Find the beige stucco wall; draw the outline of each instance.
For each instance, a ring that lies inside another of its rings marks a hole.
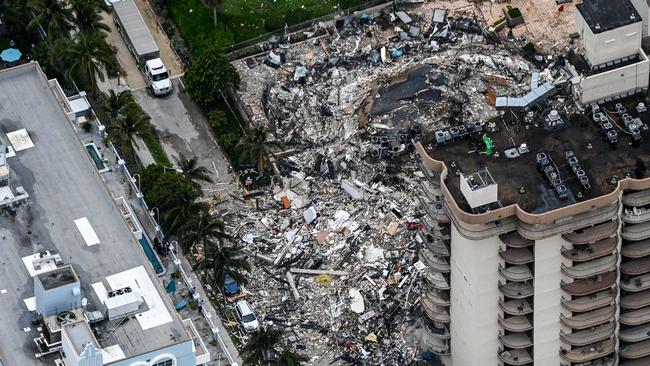
[[[499,327],[497,322],[499,293],[498,286],[499,277],[498,272],[499,257],[498,252],[500,241],[498,237],[475,241],[469,240],[461,236],[452,223],[451,228],[451,243],[453,254],[451,258],[451,306],[450,310],[451,320],[451,345],[453,366],[480,365],[494,365],[498,364],[497,355],[497,350],[500,345],[498,338]]]
[[[604,32],[594,34],[584,20],[579,12],[577,12],[576,24],[576,28],[581,37],[583,47],[587,58],[592,65],[596,65],[605,63],[628,56],[633,55],[641,45],[643,23],[639,22]]]
[[[631,0],[634,6],[641,16],[643,20],[642,31],[642,36],[648,36],[648,27],[650,16],[650,8],[648,5],[648,0]]]

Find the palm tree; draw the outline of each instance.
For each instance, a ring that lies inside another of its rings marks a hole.
[[[165,225],[170,235],[176,235],[180,233],[184,225],[194,217],[198,216],[203,212],[208,210],[207,204],[195,201],[201,194],[191,186],[187,185],[185,186],[180,186],[178,191],[168,196],[161,204],[159,208],[162,210]]]
[[[67,37],[73,28],[72,22],[74,18],[66,0],[27,0],[27,6],[34,12],[35,16],[28,24],[28,29],[32,30],[37,29],[40,25],[46,33],[48,41],[51,46],[58,37],[62,36]]]
[[[124,115],[114,119],[108,124],[107,129],[108,135],[106,139],[111,142],[119,144],[123,153],[130,152],[135,159],[135,151],[133,147],[137,148],[136,139],[138,138],[145,140],[154,138],[153,131],[153,127],[150,122],[150,117],[135,106],[127,107],[126,113]]]
[[[225,227],[222,221],[209,214],[206,210],[192,217],[181,226],[179,232],[180,236],[179,239],[184,251],[188,251],[195,247],[198,244],[202,244],[204,248],[208,247],[217,243],[221,244],[226,240],[231,238],[225,231]]]
[[[98,31],[103,31],[110,32],[110,27],[102,22],[101,10],[97,1],[93,0],[71,0],[72,8],[75,14],[75,22],[80,32],[92,33]]]
[[[117,67],[114,57],[114,49],[105,42],[106,35],[101,32],[88,33],[80,32],[74,36],[74,46],[64,51],[64,55],[68,57],[73,62],[69,65],[68,72],[68,77],[72,77],[76,76],[83,77],[89,84],[90,88],[93,92],[96,90],[97,80],[104,81],[104,67]]]
[[[204,4],[209,7],[213,9],[213,14],[214,26],[218,25],[217,24],[217,15],[218,9],[220,9],[223,5],[223,0],[203,0]]]
[[[280,142],[274,141],[269,141],[268,139],[269,135],[266,127],[262,125],[259,125],[254,128],[248,130],[246,135],[241,138],[236,147],[240,152],[240,163],[248,161],[249,162],[257,162],[260,177],[262,176],[266,162],[272,153],[271,148],[281,148]]]
[[[200,181],[212,183],[213,179],[209,175],[209,170],[203,166],[199,166],[196,158],[188,159],[182,154],[180,154],[178,162],[179,169],[183,170],[181,174],[197,189],[200,189]]]
[[[104,104],[101,109],[101,112],[105,114],[111,120],[119,117],[124,114],[128,107],[132,106],[135,102],[132,94],[130,90],[125,90],[121,92],[117,93],[111,89],[106,96],[106,100]]]
[[[244,358],[244,364],[249,365],[261,365],[270,364],[274,357],[276,345],[281,341],[282,333],[280,330],[272,328],[262,328],[256,333],[255,333],[244,347],[242,351]]]
[[[28,19],[26,16],[26,5],[24,0],[2,0],[0,3],[0,14],[4,25],[9,34],[22,33],[26,28]]]
[[[211,284],[214,288],[223,289],[226,274],[229,273],[237,283],[245,285],[248,281],[242,272],[251,272],[251,266],[246,259],[241,256],[241,246],[231,246],[214,243],[209,243],[204,249],[204,254],[203,258],[193,265],[194,271],[205,271],[211,275]]]
[[[305,362],[309,361],[309,358],[303,355],[295,353],[287,349],[285,349],[279,354],[277,360],[274,362],[278,365],[285,366],[299,366]]]

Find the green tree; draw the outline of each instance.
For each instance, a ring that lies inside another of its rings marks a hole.
[[[183,154],[180,154],[178,162],[178,167],[182,172],[181,174],[192,184],[195,189],[201,189],[200,182],[208,182],[210,183],[214,181],[209,175],[209,170],[203,166],[199,166],[196,158],[187,159]]]
[[[104,67],[116,67],[113,55],[115,50],[104,41],[106,36],[103,32],[86,33],[80,32],[75,35],[72,47],[64,50],[62,50],[63,56],[68,58],[71,62],[68,67],[67,75],[71,78],[78,77],[87,82],[91,90],[95,92],[97,85],[97,80],[104,81]]]
[[[304,355],[298,354],[287,349],[285,349],[279,354],[275,364],[283,366],[297,366],[301,365],[305,362],[309,361],[309,358],[305,357]]]
[[[164,226],[170,235],[178,236],[183,226],[194,217],[200,215],[202,211],[207,211],[207,204],[195,201],[200,197],[200,192],[194,189],[188,181],[184,179],[185,184],[178,187],[178,191],[170,193],[159,207],[163,212],[163,220]],[[161,186],[165,187],[167,184],[165,183]]]
[[[276,353],[275,349],[282,337],[282,333],[280,330],[272,328],[262,328],[251,337],[242,350],[242,354],[244,358],[244,364],[249,365],[264,365],[271,364],[274,357],[271,357]]]
[[[240,163],[248,162],[253,163],[253,162],[257,163],[259,171],[259,175],[262,176],[268,159],[272,154],[272,149],[281,147],[280,143],[276,141],[269,141],[269,136],[268,129],[263,125],[259,125],[254,128],[248,130],[246,135],[242,136],[235,148],[240,152]]]
[[[73,28],[72,22],[74,18],[66,0],[28,0],[27,5],[35,14],[34,18],[28,23],[28,30],[36,30],[40,25],[46,33],[48,42],[51,46],[58,37],[68,37],[70,32]]]
[[[106,95],[106,99],[105,103],[101,106],[101,112],[105,114],[111,120],[119,117],[123,115],[127,109],[129,107],[135,104],[135,101],[132,94],[130,90],[125,90],[121,92],[117,93],[111,89]]]
[[[203,51],[194,61],[185,74],[185,82],[186,88],[193,100],[203,108],[207,108],[214,104],[222,94],[230,89],[238,89],[240,80],[235,68],[228,61],[221,50],[215,47],[211,47]]]
[[[103,23],[101,15],[101,9],[97,1],[93,0],[73,0],[71,2],[73,11],[75,14],[75,24],[80,32],[91,33],[101,31],[110,32],[110,27],[104,23]]]
[[[138,105],[133,105],[128,107],[124,115],[114,119],[108,124],[107,129],[108,134],[107,141],[113,142],[119,146],[122,153],[130,153],[135,158],[136,156],[134,147],[138,148],[135,143],[137,138],[145,140],[154,138],[153,131],[153,127],[150,122],[150,117],[139,109]]]
[[[26,4],[24,0],[0,0],[0,17],[4,26],[9,34],[23,33],[27,27],[28,21]]]
[[[251,272],[251,266],[246,259],[241,256],[242,247],[238,246],[230,246],[213,242],[204,247],[204,257],[195,263],[193,269],[197,271],[205,271],[208,275],[211,286],[214,288],[223,289],[226,274],[229,273],[238,283],[243,285],[248,282],[243,272]]]
[[[223,242],[231,238],[225,231],[225,227],[222,221],[209,214],[207,211],[202,211],[197,215],[193,216],[182,225],[179,231],[179,240],[184,251],[189,251],[199,244],[206,248],[216,244],[223,244]]]

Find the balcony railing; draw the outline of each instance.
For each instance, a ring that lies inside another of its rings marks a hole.
[[[533,279],[534,277],[533,273],[527,265],[521,265],[506,267],[499,265],[499,272],[503,278],[510,281],[521,282],[527,281]]]
[[[534,261],[534,256],[532,252],[529,248],[509,248],[506,250],[500,250],[499,253],[500,257],[507,263],[517,265],[522,265],[530,263]]]
[[[650,238],[650,222],[646,222],[641,224],[626,226],[621,233],[621,237],[627,240],[634,241],[638,241]]]
[[[446,307],[450,306],[450,300],[448,292],[435,289],[430,289],[432,290],[427,291],[425,296],[434,304],[440,306],[446,306]]]
[[[443,340],[447,340],[451,338],[450,331],[449,333],[449,329],[446,325],[440,324],[434,324],[434,322],[427,322],[425,326],[432,337]]]
[[[563,274],[571,278],[578,279],[584,279],[615,270],[618,262],[618,257],[616,253],[614,253],[608,256],[603,257],[587,262],[582,262],[571,267],[566,266],[562,263],[561,270]]]
[[[513,333],[506,335],[500,334],[499,337],[500,342],[505,346],[514,349],[522,349],[530,347],[534,344],[531,339],[527,333]]]
[[[593,328],[571,333],[560,332],[560,337],[563,342],[571,346],[583,346],[608,339],[613,335],[616,329],[616,322],[611,322]]]
[[[626,328],[619,331],[619,337],[620,341],[630,343],[634,343],[639,342],[650,339],[650,324],[645,324]]]
[[[436,322],[441,323],[450,323],[450,316],[448,307],[443,307],[433,304],[428,298],[424,297],[419,300],[425,312],[430,319]]]
[[[642,223],[650,220],[650,209],[646,208],[635,208],[633,209],[624,209],[622,217],[625,222],[633,224]]]
[[[620,284],[621,289],[630,292],[639,292],[645,290],[650,289],[650,274],[645,274],[638,276],[629,278],[621,279]]]
[[[500,283],[499,288],[502,294],[508,297],[515,299],[521,299],[529,297],[534,294],[534,288],[532,283],[528,282],[509,282],[505,284]]]
[[[434,255],[445,257],[449,257],[450,256],[450,252],[448,246],[445,241],[441,240],[435,240],[431,241],[427,241],[425,245],[425,247],[431,251]]]
[[[633,207],[638,207],[650,204],[650,190],[643,190],[638,192],[628,193],[623,195],[622,202],[625,205]]]
[[[621,273],[628,275],[635,276],[643,274],[650,272],[650,257],[646,257],[637,259],[627,262],[621,264]]]
[[[650,365],[650,356],[646,356],[641,358],[629,360],[621,360],[621,362],[617,365],[620,366],[646,366]]]
[[[508,365],[517,366],[521,366],[529,364],[533,362],[533,359],[530,354],[526,349],[519,349],[505,350],[501,347],[498,351],[498,356],[501,361]]]
[[[500,298],[499,303],[500,308],[506,313],[512,315],[523,315],[528,314],[533,312],[533,308],[530,303],[526,300],[512,300],[504,302]]]
[[[525,315],[513,316],[508,318],[504,318],[499,315],[498,322],[503,329],[513,332],[523,332],[528,331],[533,329],[532,324],[529,318]]]
[[[605,256],[617,250],[618,240],[615,236],[610,238],[607,238],[588,245],[582,245],[569,249],[563,247],[561,252],[564,257],[572,261],[577,262],[587,261],[590,260]]]
[[[500,238],[503,243],[510,247],[517,248],[521,248],[530,246],[534,244],[534,241],[523,237],[516,232],[511,232],[506,234],[500,235]]]
[[[561,302],[562,306],[566,309],[573,312],[581,312],[590,311],[610,305],[616,300],[618,293],[615,288],[613,288],[586,296],[580,297],[570,300],[562,297]]]
[[[647,323],[650,323],[650,307],[645,307],[639,309],[626,312],[621,312],[619,315],[619,323],[630,326],[635,326]]]
[[[450,288],[448,280],[441,273],[432,271],[431,269],[428,269],[423,272],[424,277],[431,286],[436,289],[441,290],[449,290]]]
[[[637,359],[643,357],[650,356],[650,340],[646,340],[641,342],[629,344],[624,345],[619,347],[619,356],[628,359]]]
[[[430,270],[437,272],[445,273],[449,273],[451,271],[450,266],[446,258],[440,257],[435,256],[429,249],[423,248],[418,251],[419,256],[426,265],[429,266]]]
[[[643,307],[650,306],[650,290],[647,290],[639,292],[626,295],[621,297],[620,302],[620,306],[623,308],[632,310],[639,309]]]
[[[619,225],[617,220],[611,221],[586,228],[562,235],[565,240],[576,245],[582,245],[592,243],[614,235],[617,231]]]
[[[591,278],[578,280],[568,283],[561,281],[561,288],[568,293],[575,296],[582,296],[591,294],[602,291],[611,287],[616,283],[617,277],[616,271],[612,271]]]
[[[568,317],[561,314],[560,319],[561,323],[574,330],[581,330],[600,325],[608,322],[614,319],[616,312],[616,306],[610,306]]]
[[[449,340],[435,337],[429,327],[424,327],[429,334],[431,334],[431,337],[427,337],[426,344],[431,352],[438,355],[450,355],[450,347]]]
[[[577,348],[570,350],[561,349],[560,354],[561,358],[568,362],[577,363],[583,363],[607,356],[614,351],[616,343],[613,339],[599,342],[599,343]]]
[[[631,243],[627,243],[623,245],[621,251],[621,255],[628,258],[639,258],[650,255],[650,240],[645,240]]]

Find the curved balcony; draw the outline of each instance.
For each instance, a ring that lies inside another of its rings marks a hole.
[[[498,354],[499,359],[503,362],[509,365],[516,366],[523,366],[533,362],[533,360],[530,354],[527,350],[523,349],[517,349],[509,350],[499,349]]]
[[[633,310],[639,309],[646,306],[650,306],[650,289],[645,291],[638,292],[628,295],[622,296],[620,300],[620,306],[623,308]]]
[[[507,347],[514,349],[522,349],[530,347],[534,344],[528,334],[524,333],[513,333],[508,335],[499,335],[499,339],[502,344]]]
[[[428,327],[424,327],[431,336],[426,339],[426,344],[431,352],[437,355],[450,355],[450,348],[449,341],[445,339],[436,338],[433,333]]]
[[[582,245],[592,243],[614,235],[618,230],[618,221],[615,220],[574,231],[574,232],[569,233],[561,235],[565,240],[575,245]]]
[[[434,289],[430,289],[432,290],[427,291],[425,296],[435,305],[440,306],[446,307],[450,306],[450,300],[448,292]]]
[[[427,241],[425,245],[427,249],[429,249],[434,255],[444,257],[448,257],[450,256],[450,252],[448,247],[444,240],[435,240],[435,239],[431,241]]]
[[[564,275],[576,279],[584,279],[615,270],[618,262],[616,252],[614,254],[587,262],[582,262],[571,267],[568,267],[563,264],[561,266],[561,270]]]
[[[650,307],[645,307],[640,309],[634,310],[627,312],[621,312],[619,315],[619,323],[630,326],[635,326],[647,323],[650,323]]]
[[[509,248],[506,250],[499,250],[499,254],[502,259],[507,263],[515,265],[522,265],[530,263],[534,261],[534,256],[532,252],[529,248]]]
[[[637,359],[643,357],[650,356],[650,340],[646,340],[641,342],[630,344],[625,345],[619,347],[619,356],[628,359]]]
[[[635,207],[643,206],[649,204],[650,204],[650,190],[645,190],[624,194],[622,198],[622,203],[625,205]]]
[[[613,335],[616,329],[616,322],[611,322],[592,328],[568,334],[560,330],[560,338],[565,343],[572,346],[585,346],[590,344],[608,339]]]
[[[650,238],[650,222],[646,222],[641,224],[628,226],[624,227],[621,233],[621,237],[627,240],[634,241],[638,241]]]
[[[435,256],[430,250],[426,249],[420,249],[418,252],[419,257],[432,271],[444,273],[450,273],[450,266],[446,259],[439,257]]]
[[[450,323],[450,317],[448,308],[435,305],[428,298],[424,297],[420,301],[422,307],[429,318],[434,321],[440,323]]]
[[[577,363],[583,363],[607,356],[615,350],[616,342],[612,339],[583,347],[581,347],[570,350],[561,349],[560,354],[561,358],[568,362]]]
[[[512,300],[504,302],[501,298],[499,301],[499,305],[501,309],[505,313],[512,315],[523,315],[528,314],[533,312],[533,308],[529,302],[525,300]]]
[[[571,249],[562,248],[561,252],[564,257],[575,262],[582,262],[587,261],[605,256],[613,252],[617,249],[618,241],[617,237],[610,237],[591,244],[577,246]]]
[[[637,259],[627,262],[621,264],[621,273],[628,275],[635,276],[643,274],[650,272],[650,257],[646,257]]]
[[[508,246],[514,248],[521,248],[528,247],[534,244],[534,241],[523,237],[517,232],[512,232],[505,234],[499,236],[502,242]]]
[[[621,361],[618,366],[646,366],[650,365],[650,357],[644,357],[642,358],[637,358],[639,359]]]
[[[528,317],[524,315],[516,316],[505,318],[498,316],[498,322],[503,329],[513,332],[524,332],[533,329],[532,323]]]
[[[617,277],[616,271],[612,271],[587,279],[576,280],[570,283],[561,282],[561,288],[568,293],[575,296],[582,296],[591,294],[602,291],[611,287],[616,283]]]
[[[441,273],[437,272],[428,269],[424,271],[424,277],[430,285],[432,287],[439,290],[449,290],[450,286],[448,281]]]
[[[560,320],[562,324],[574,330],[581,330],[585,329],[606,323],[614,319],[616,312],[616,306],[610,306],[568,317],[567,317],[560,313]]]
[[[499,288],[502,294],[508,297],[515,299],[523,299],[532,296],[534,293],[534,288],[532,283],[528,282],[509,282],[505,284],[499,284]]]
[[[428,322],[425,326],[432,337],[439,339],[444,339],[442,340],[450,339],[451,337],[448,327],[444,325],[442,327],[438,326],[432,324],[432,322]]]
[[[622,279],[620,282],[620,288],[628,292],[637,292],[645,290],[650,288],[650,274],[644,274],[639,276],[628,278]]]
[[[517,282],[522,282],[530,280],[534,278],[533,274],[530,269],[527,265],[520,265],[508,267],[504,267],[500,265],[499,268],[499,272],[504,279]]]
[[[616,288],[603,291],[586,296],[576,298],[572,300],[569,300],[562,297],[561,302],[562,306],[566,309],[573,312],[584,312],[593,310],[613,304],[618,296]]]
[[[645,222],[650,221],[650,209],[646,208],[637,208],[635,207],[631,209],[624,209],[622,216],[623,221],[628,222],[626,223],[636,224]]]
[[[650,240],[637,241],[639,242],[628,243],[624,244],[621,249],[621,255],[628,258],[639,258],[650,255]]]
[[[650,324],[645,324],[637,326],[631,327],[624,329],[619,330],[619,337],[620,341],[631,343],[639,342],[650,339]]]

